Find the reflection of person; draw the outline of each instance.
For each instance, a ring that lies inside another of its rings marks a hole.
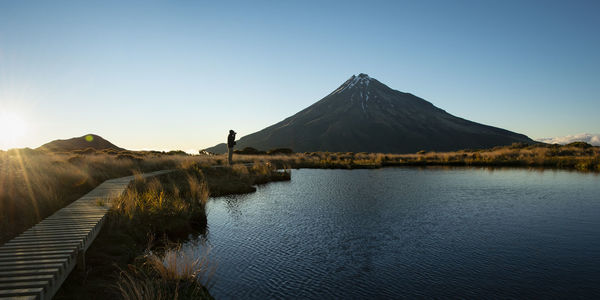
[[[233,148],[235,145],[236,144],[235,139],[236,132],[232,130],[230,130],[229,133],[227,140],[228,152],[228,162],[231,166],[232,162]]]

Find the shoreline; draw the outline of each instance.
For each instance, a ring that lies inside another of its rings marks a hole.
[[[181,222],[181,217],[172,217],[172,208],[165,208],[166,218],[164,214],[151,217],[148,224],[147,217],[132,216],[143,221],[141,222],[127,223],[116,209],[111,209],[109,223],[88,251],[86,274],[76,271],[70,275],[56,295],[55,299],[79,299],[83,297],[90,299],[102,299],[119,296],[115,289],[108,289],[117,286],[122,289],[124,275],[129,280],[128,284],[139,284],[153,277],[161,283],[161,290],[170,290],[174,288],[178,293],[190,293],[204,299],[212,299],[207,288],[201,283],[186,278],[165,282],[158,277],[155,270],[148,268],[148,262],[156,261],[161,259],[160,253],[167,256],[169,252],[176,251],[177,247],[192,236],[205,234],[207,226],[205,209],[203,203],[201,209],[191,216],[188,222]],[[218,191],[214,197],[221,196],[252,193],[255,189],[249,189],[247,184],[260,185],[275,181],[290,180],[289,172],[264,173],[267,169],[259,170],[254,167],[247,173],[240,167],[234,167],[220,168],[201,167],[188,169],[178,169],[174,173],[185,170],[186,176],[174,174],[167,174],[156,177],[162,183],[172,183],[175,177],[175,193],[186,193],[186,186],[189,182],[187,175],[195,173],[200,175],[207,188],[221,184],[221,179],[230,180],[236,178],[234,184]],[[165,186],[156,189],[156,181],[132,183],[127,189],[134,187],[144,192],[149,191],[159,191],[159,195],[171,195],[172,190]],[[209,194],[203,194],[198,198],[205,204]],[[195,183],[189,183],[192,194],[197,187]],[[159,253],[159,255],[148,256],[149,253]],[[178,286],[185,290],[177,291]],[[106,261],[112,262],[107,267]],[[147,227],[141,226],[146,223]]]
[[[270,161],[279,167],[300,168],[347,169],[364,169],[394,166],[477,166],[488,167],[545,168],[574,170],[584,172],[600,172],[600,147],[593,146],[583,143],[574,143],[563,146],[538,144],[534,145],[526,145],[518,144],[478,150],[464,150],[449,152],[431,152],[421,151],[415,154],[400,154],[337,152],[308,152],[285,155],[240,155],[240,161],[248,162],[263,161]]]

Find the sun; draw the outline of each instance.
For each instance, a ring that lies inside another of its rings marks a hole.
[[[0,112],[0,149],[5,149],[16,148],[21,138],[26,134],[27,130],[27,124],[24,119],[17,114],[10,112]]]

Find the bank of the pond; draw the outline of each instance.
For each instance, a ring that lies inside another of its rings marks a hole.
[[[550,145],[541,143],[532,145],[522,144],[515,144],[508,146],[501,146],[489,149],[479,149],[444,152],[421,151],[414,154],[402,154],[338,152],[309,152],[286,155],[240,155],[238,159],[245,162],[268,161],[282,167],[325,169],[372,169],[390,166],[464,166],[540,168],[575,170],[585,172],[600,172],[600,148],[581,142],[576,142],[566,145]]]
[[[161,298],[176,299],[213,299],[205,285],[211,280],[206,260],[201,263],[197,260],[187,257],[177,250],[177,245],[189,237],[205,233],[207,225],[205,208],[207,197],[248,193],[255,191],[254,185],[275,181],[290,180],[290,172],[280,172],[270,165],[257,163],[251,166],[235,165],[231,167],[213,167],[196,164],[181,167],[170,173],[147,179],[137,178],[131,183],[123,196],[113,201],[107,223],[94,243],[87,252],[85,272],[74,271],[57,294],[55,299],[135,299],[142,294],[145,299]],[[177,265],[191,266],[182,271]]]

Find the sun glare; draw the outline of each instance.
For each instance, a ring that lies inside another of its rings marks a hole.
[[[27,128],[27,123],[18,115],[13,113],[7,112],[0,112],[0,149],[5,149],[15,148],[19,146],[20,139],[26,134]]]

